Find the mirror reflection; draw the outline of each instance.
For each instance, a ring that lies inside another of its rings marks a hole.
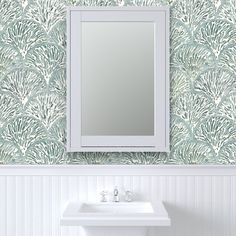
[[[151,22],[82,22],[82,50],[82,73],[82,136],[107,135],[131,135],[154,135],[154,36],[154,24]]]

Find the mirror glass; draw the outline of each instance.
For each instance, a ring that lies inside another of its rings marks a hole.
[[[82,22],[82,31],[81,35],[82,39],[81,45],[82,51],[82,70],[81,74],[82,82],[82,135],[86,136],[103,135],[125,135],[129,136],[134,135],[154,135],[154,36],[154,23],[150,22]]]

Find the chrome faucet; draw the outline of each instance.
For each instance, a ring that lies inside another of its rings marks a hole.
[[[115,202],[119,202],[119,192],[117,188],[116,186],[113,192],[113,201]]]

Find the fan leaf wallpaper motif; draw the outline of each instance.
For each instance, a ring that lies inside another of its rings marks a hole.
[[[236,0],[10,0],[0,0],[0,156],[0,164],[6,164],[236,164]],[[66,21],[66,6],[158,6],[169,5],[171,9],[170,51],[171,57],[171,68],[170,72],[171,82],[171,130],[171,153],[73,153],[67,154],[65,149],[66,137],[66,119],[65,115],[66,93]]]

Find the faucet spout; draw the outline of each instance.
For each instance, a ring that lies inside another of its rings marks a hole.
[[[119,192],[117,187],[116,186],[113,192],[114,196],[113,194],[113,201],[115,202],[119,202]]]

